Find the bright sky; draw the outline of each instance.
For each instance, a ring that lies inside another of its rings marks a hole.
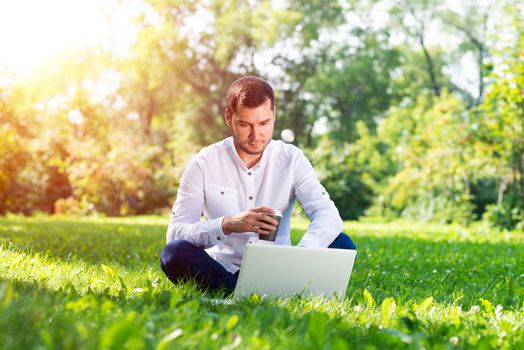
[[[124,6],[119,6],[118,11],[110,11],[118,5],[118,0],[0,0],[0,69],[5,67],[18,74],[28,74],[56,54],[71,49],[76,49],[101,43],[106,44],[112,43],[116,50],[125,51],[134,38],[135,31],[130,21],[131,16],[139,11],[138,1],[126,1]],[[112,15],[110,23],[107,14]]]
[[[46,63],[55,55],[63,51],[103,44],[109,46],[118,53],[125,53],[135,37],[136,29],[131,22],[131,18],[144,9],[143,5],[140,0],[0,0],[0,73],[5,67],[19,75],[29,75],[41,65]],[[459,74],[452,74],[462,86],[475,86],[467,80],[475,77],[474,60],[470,59],[459,63],[456,70]],[[385,17],[380,12],[386,11],[384,6],[379,6],[373,15],[375,23],[385,23]],[[431,33],[427,36],[429,45],[438,42],[439,33]],[[198,27],[195,21],[189,20],[187,24],[191,27]]]

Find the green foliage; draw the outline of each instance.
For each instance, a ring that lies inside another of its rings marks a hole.
[[[505,227],[513,227],[519,222],[524,222],[524,27],[519,19],[522,15],[522,9],[512,7],[511,18],[514,18],[516,30],[512,39],[505,43],[505,49],[501,52],[497,52],[500,62],[494,69],[492,76],[493,82],[487,91],[484,103],[479,107],[478,130],[477,139],[479,143],[478,147],[490,164],[498,169],[501,183],[500,196],[507,190],[510,198],[506,200],[500,198],[497,207],[493,206],[486,217],[493,224]]]
[[[468,0],[454,6],[434,0],[398,1],[288,1],[282,4],[268,0],[195,2],[146,0],[135,20],[137,36],[125,55],[110,44],[67,52],[55,57],[29,78],[0,71],[0,215],[13,212],[31,215],[40,212],[79,215],[98,214],[114,216],[163,212],[172,204],[182,171],[189,157],[199,149],[228,135],[223,119],[224,97],[231,82],[243,74],[261,74],[276,88],[277,108],[276,139],[283,129],[292,129],[296,135],[295,144],[305,148],[344,218],[357,218],[366,215],[389,218],[403,217],[426,221],[469,223],[484,216],[489,223],[503,227],[521,227],[524,218],[523,51],[522,7],[516,1],[482,4]],[[456,64],[468,59],[478,63],[470,68],[479,73],[470,86]],[[438,32],[440,41],[431,33]]]
[[[20,209],[24,205],[20,202],[19,195],[26,192],[24,188],[26,184],[22,183],[17,179],[17,175],[22,171],[30,159],[30,155],[26,148],[19,145],[23,144],[22,139],[14,129],[7,123],[0,126],[0,203],[0,214],[4,214],[9,210],[13,208]]]
[[[369,32],[357,27],[348,34],[361,44],[355,47],[338,43],[328,43],[323,51],[319,56],[324,58],[318,63],[314,72],[305,82],[304,87],[305,93],[310,97],[305,102],[305,109],[311,116],[307,117],[314,122],[321,116],[326,118],[330,138],[336,141],[352,142],[356,140],[358,133],[356,126],[359,121],[363,122],[369,129],[374,129],[376,117],[383,114],[389,107],[392,97],[392,90],[393,80],[389,73],[399,67],[399,51],[388,46],[388,37],[382,33]]]
[[[355,219],[362,215],[370,203],[372,196],[372,191],[361,179],[360,167],[353,167],[351,163],[354,159],[349,154],[350,150],[346,149],[338,149],[326,137],[316,149],[309,153],[309,157],[312,162],[319,177],[320,181],[330,194],[331,198],[336,204],[340,214],[343,219]]]
[[[474,208],[475,218],[478,219],[482,218],[483,213],[487,210],[488,205],[496,203],[498,199],[498,185],[497,178],[493,176],[487,177],[481,177],[474,179],[471,183],[471,194],[473,202]]]
[[[358,121],[356,127],[359,137],[354,143],[340,146],[326,137],[321,140],[316,148],[307,153],[318,174],[320,181],[327,189],[344,219],[355,219],[363,215],[373,201],[376,196],[380,194],[384,179],[394,174],[396,170],[396,165],[392,157],[388,156],[388,145],[379,138],[371,134],[364,122]]]
[[[229,297],[220,302],[221,295],[198,291],[192,284],[172,285],[160,271],[158,257],[164,243],[166,218],[152,217],[86,219],[11,216],[0,219],[0,331],[0,342],[9,349],[44,348],[208,348],[285,349],[420,348],[518,348],[523,345],[524,295],[523,245],[522,234],[487,230],[481,226],[466,228],[459,226],[425,225],[398,222],[394,224],[368,224],[345,222],[344,228],[359,245],[359,254],[345,300],[341,303],[334,300],[300,297],[278,300],[254,296],[234,303]],[[294,220],[291,240],[297,243],[307,226],[305,221]]]
[[[486,210],[483,215],[483,219],[491,226],[505,229],[513,229],[518,228],[522,230],[522,224],[520,212],[517,201],[513,200],[513,201],[507,199],[507,195],[502,204],[492,204],[487,206]]]
[[[471,190],[472,174],[476,169],[471,164],[474,160],[474,153],[467,139],[471,138],[465,111],[461,101],[444,92],[440,98],[418,98],[416,102],[402,108],[396,107],[391,108],[387,116],[379,122],[376,130],[373,134],[361,125],[360,130],[360,138],[351,146],[355,151],[357,161],[355,169],[365,169],[365,176],[360,177],[367,180],[367,185],[374,190],[373,195],[369,197],[374,203],[367,213],[372,216],[392,217],[401,216],[427,221],[449,222],[453,221],[468,222],[472,219],[473,209],[471,202]]]

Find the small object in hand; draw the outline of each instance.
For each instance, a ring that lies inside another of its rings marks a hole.
[[[277,210],[276,209],[274,214],[265,213],[265,215],[269,216],[278,221],[278,223],[275,230],[271,231],[266,235],[259,235],[259,239],[261,240],[273,242],[275,241],[279,226],[282,216],[281,212]]]

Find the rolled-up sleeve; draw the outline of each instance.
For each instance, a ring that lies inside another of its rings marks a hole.
[[[299,246],[310,247],[328,247],[342,231],[342,220],[336,207],[325,188],[321,185],[311,164],[301,151],[299,155],[296,159],[294,167],[295,179],[295,193],[303,208],[310,220],[310,224],[306,232],[298,244]]]
[[[202,167],[199,163],[198,159],[193,158],[189,163],[185,170],[177,193],[177,197],[172,209],[170,220],[166,236],[166,243],[176,239],[184,239],[200,247],[208,248],[217,244],[226,238],[222,230],[222,225],[223,217],[219,217],[212,220],[201,221],[201,216],[203,211],[205,199],[204,186],[204,177]]]

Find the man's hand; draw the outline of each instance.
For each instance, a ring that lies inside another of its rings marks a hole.
[[[249,209],[233,216],[225,216],[222,223],[222,229],[224,234],[228,235],[233,232],[254,232],[262,235],[266,235],[271,231],[275,230],[279,222],[265,214],[273,214],[274,210],[267,207],[258,207],[256,208]]]

